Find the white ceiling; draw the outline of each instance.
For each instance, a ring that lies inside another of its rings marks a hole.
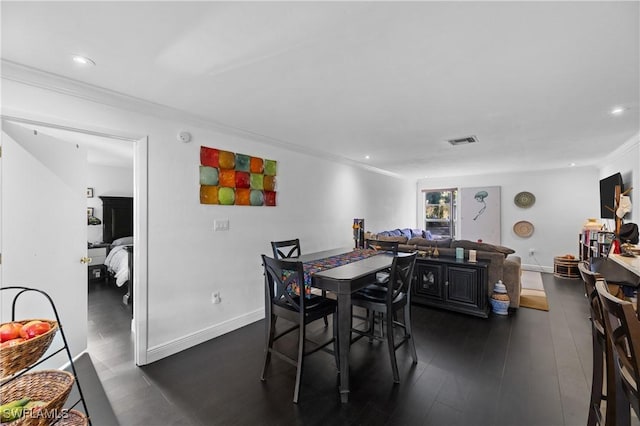
[[[2,59],[184,111],[197,116],[311,152],[322,152],[410,177],[454,175],[562,167],[591,164],[640,132],[640,2],[265,2],[2,2]],[[81,68],[71,62],[71,54],[83,54],[95,60],[96,67]],[[452,148],[446,139],[476,135],[479,143]],[[629,109],[620,117],[608,113],[617,104]]]

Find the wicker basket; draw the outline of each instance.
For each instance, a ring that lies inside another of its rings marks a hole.
[[[74,384],[74,376],[69,372],[58,370],[41,370],[41,371],[26,373],[0,387],[0,396],[2,404],[27,397],[34,401],[43,401],[47,403],[38,410],[31,413],[27,413],[15,421],[3,424],[3,426],[44,426],[53,422],[57,416],[63,416],[62,408]]]
[[[52,328],[49,331],[43,334],[27,340],[14,346],[10,346],[0,349],[0,378],[4,378],[32,365],[39,360],[49,347],[58,329],[58,325],[56,321],[40,319],[40,321],[48,322]],[[13,321],[25,324],[32,320],[23,320],[19,321]]]
[[[88,426],[88,420],[86,416],[82,413],[76,410],[69,410],[63,414],[62,419],[54,425],[61,426]]]

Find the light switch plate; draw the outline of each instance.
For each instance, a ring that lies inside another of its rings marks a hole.
[[[223,220],[215,220],[214,223],[214,231],[228,231],[229,229],[229,222],[228,218]]]

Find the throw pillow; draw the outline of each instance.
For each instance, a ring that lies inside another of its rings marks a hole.
[[[423,233],[424,231],[420,229],[411,229],[411,238],[418,237],[423,237]]]
[[[402,236],[406,237],[408,241],[408,239],[412,238],[412,233],[411,229],[407,228],[399,230]]]

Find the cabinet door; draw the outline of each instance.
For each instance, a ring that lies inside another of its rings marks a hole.
[[[478,295],[479,285],[479,277],[478,270],[474,268],[465,267],[449,266],[447,270],[447,281],[445,284],[447,302],[452,305],[457,305],[471,307],[477,307],[479,299]]]
[[[415,292],[416,296],[423,297],[439,301],[444,301],[444,290],[442,285],[443,281],[443,272],[444,266],[435,264],[418,263],[420,264],[416,264],[416,273]]]

